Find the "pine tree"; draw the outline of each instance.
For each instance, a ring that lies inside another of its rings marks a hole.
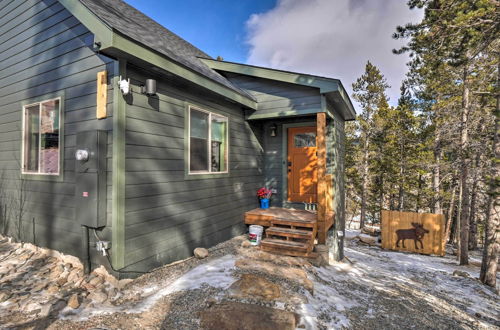
[[[461,73],[461,101],[460,140],[458,158],[460,166],[460,188],[461,194],[460,205],[460,245],[459,254],[460,264],[468,264],[469,219],[470,201],[468,180],[470,163],[469,146],[470,118],[472,109],[471,94],[471,74],[474,62],[488,47],[492,43],[498,39],[500,22],[496,1],[483,0],[449,1],[425,0],[410,0],[408,3],[411,9],[416,7],[425,9],[424,19],[419,24],[408,24],[403,27],[399,27],[394,35],[395,38],[410,38],[408,45],[396,51],[396,53],[410,52],[414,56],[426,57],[431,67],[438,67],[444,62],[460,69]]]
[[[369,178],[370,149],[370,145],[373,133],[373,116],[378,107],[384,99],[387,103],[387,98],[385,92],[389,86],[378,68],[368,61],[365,67],[365,73],[352,85],[353,89],[353,98],[360,104],[362,111],[357,120],[358,127],[360,134],[360,138],[361,160],[360,164],[361,186],[360,226],[363,227],[366,221],[367,201],[370,177]]]

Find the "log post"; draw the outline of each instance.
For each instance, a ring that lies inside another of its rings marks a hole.
[[[318,233],[318,244],[326,244],[326,212],[327,205],[326,194],[327,187],[326,176],[326,113],[322,112],[323,113],[317,113],[317,181],[317,197],[318,207],[317,211]]]

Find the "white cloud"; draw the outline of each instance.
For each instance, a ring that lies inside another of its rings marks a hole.
[[[405,55],[394,55],[391,50],[404,44],[391,38],[397,25],[420,21],[423,15],[423,11],[409,10],[404,0],[278,0],[277,6],[268,12],[252,15],[247,22],[248,38],[250,49],[247,60],[248,64],[267,66],[278,69],[302,72],[341,79],[344,86],[351,95],[351,85],[364,71],[365,63],[369,60],[378,67],[387,79],[392,88],[388,92],[391,104],[396,104],[399,96],[399,87],[407,70],[406,63],[409,58]]]

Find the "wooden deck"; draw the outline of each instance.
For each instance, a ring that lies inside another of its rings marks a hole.
[[[316,212],[306,211],[302,210],[288,209],[275,207],[271,207],[268,209],[263,209],[257,208],[252,210],[245,213],[245,224],[252,225],[260,225],[266,227],[271,227],[272,225],[271,221],[275,219],[292,220],[311,222],[316,222],[317,218]]]

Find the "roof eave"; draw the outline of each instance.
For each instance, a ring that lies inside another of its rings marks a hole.
[[[340,80],[331,78],[320,77],[312,75],[303,74],[260,67],[232,62],[222,61],[203,58],[199,58],[212,69],[222,71],[246,75],[288,83],[311,87],[318,88],[321,94],[330,94],[341,99],[345,114],[345,120],[354,120],[356,116],[356,113],[351,101]]]
[[[93,33],[95,37],[95,42],[100,42],[100,51],[104,53],[108,51],[113,53],[117,51],[126,53],[136,58],[140,59],[191,82],[208,89],[232,101],[240,104],[251,109],[257,109],[257,102],[244,95],[238,93],[223,85],[185,67],[167,57],[148,48],[139,43],[125,37],[115,31],[96,16],[84,5],[80,1],[68,0],[59,0],[60,3],[74,16]]]

